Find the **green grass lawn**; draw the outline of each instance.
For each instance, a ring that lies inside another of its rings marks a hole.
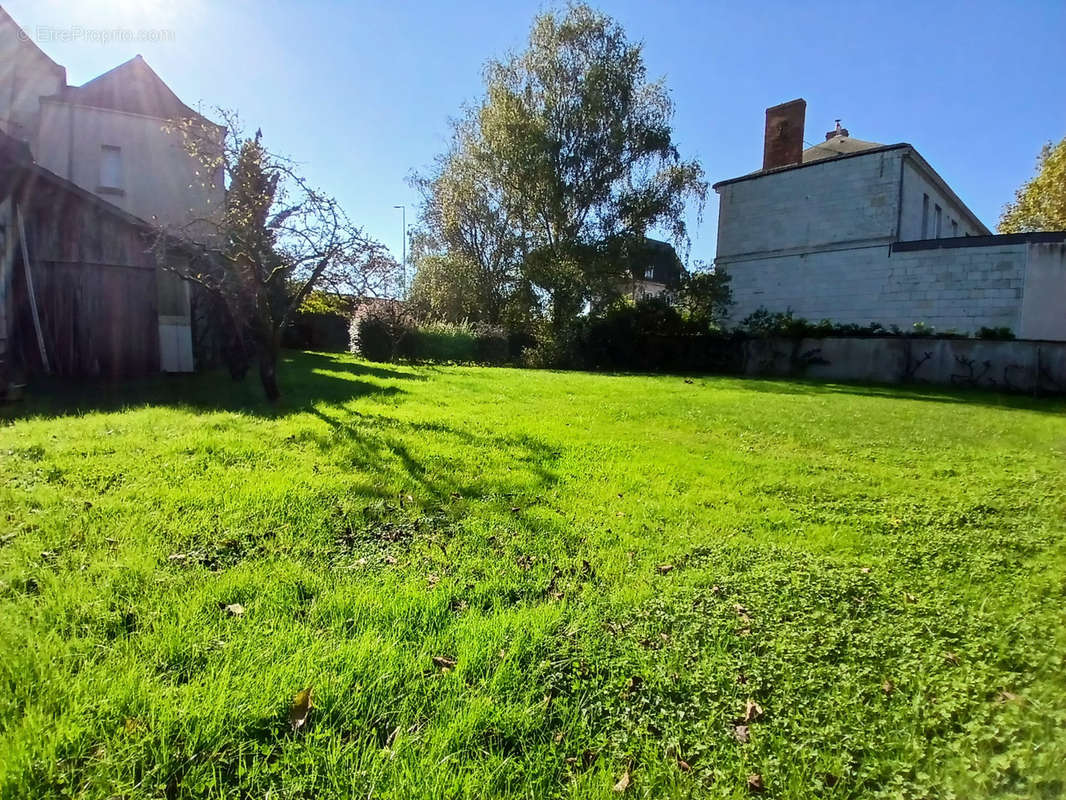
[[[0,798],[690,797],[764,797],[1053,798],[1066,793],[1066,480],[1066,403],[975,393],[742,380],[369,365],[345,356],[290,355],[281,374],[287,396],[276,410],[258,401],[258,387],[215,375],[162,379],[131,387],[32,398],[7,409],[0,437]],[[294,694],[312,688],[312,708],[299,731],[289,723]]]

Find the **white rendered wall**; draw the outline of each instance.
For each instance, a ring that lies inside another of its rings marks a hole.
[[[1030,245],[1022,308],[1022,319],[1018,336],[1031,339],[1066,340],[1066,244],[1045,244],[1035,243]]]
[[[42,104],[41,120],[34,155],[42,166],[146,221],[156,220],[169,226],[181,226],[198,217],[205,217],[222,205],[224,195],[220,178],[215,181],[215,189],[205,188],[200,164],[186,152],[181,133],[166,131],[166,122],[158,118],[45,100]],[[100,171],[103,145],[121,147],[122,193],[101,191]]]

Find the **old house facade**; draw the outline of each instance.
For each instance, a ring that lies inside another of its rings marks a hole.
[[[943,330],[975,333],[980,327],[1008,327],[1021,338],[1066,340],[1066,233],[994,236],[910,143],[885,145],[854,139],[839,124],[820,144],[803,149],[805,102],[800,100],[767,109],[763,169],[715,184],[720,201],[716,266],[729,272],[734,298],[732,318],[735,323],[760,308],[842,323],[896,325],[905,330],[918,322]]]
[[[178,120],[189,120],[206,140],[220,142],[225,130],[185,105],[139,55],[81,86],[68,86],[66,70],[47,56],[1,7],[0,12],[0,133],[25,143],[35,167],[92,195],[148,225],[178,230],[209,214],[224,203],[222,174],[202,175],[202,165],[187,152],[182,134],[173,124]],[[156,270],[154,312],[157,318],[158,368],[167,371],[192,371],[192,321],[189,286],[167,271]],[[0,201],[15,189],[10,185],[0,188]],[[13,216],[6,223],[9,233],[15,230]],[[42,271],[50,261],[41,257]],[[31,224],[45,224],[37,216]]]

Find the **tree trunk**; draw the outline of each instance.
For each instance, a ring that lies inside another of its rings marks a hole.
[[[260,379],[267,399],[272,403],[280,399],[281,394],[277,379],[277,364],[280,352],[280,337],[271,337],[270,341],[259,346],[259,369]]]

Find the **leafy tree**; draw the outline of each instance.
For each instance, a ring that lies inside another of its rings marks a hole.
[[[468,120],[457,124],[450,150],[439,158],[430,174],[413,176],[411,182],[422,193],[421,231],[413,237],[412,250],[418,268],[411,292],[446,319],[456,316],[499,324],[505,315],[505,309],[516,301],[521,279],[519,267],[523,245],[522,231],[515,218],[511,204],[492,177],[474,141],[474,133]],[[424,271],[426,275],[419,281],[418,274]]]
[[[704,330],[721,328],[727,316],[729,307],[732,303],[732,291],[729,285],[731,277],[721,269],[708,269],[698,263],[697,268],[682,277],[678,297],[678,305],[685,313],[689,322]]]
[[[418,259],[416,272],[411,284],[408,300],[411,309],[419,318],[454,323],[465,321],[479,321],[483,315],[489,315],[479,291],[479,270],[477,264],[458,255],[445,253],[441,255],[427,255]]]
[[[466,254],[485,244],[506,268],[508,290],[546,307],[556,330],[568,325],[588,302],[616,292],[624,272],[625,254],[651,228],[666,229],[677,242],[688,240],[684,214],[688,200],[704,201],[707,188],[699,163],[681,160],[672,139],[673,104],[662,81],[649,81],[640,45],[629,41],[623,29],[613,19],[584,5],[574,5],[564,15],[546,14],[535,19],[525,51],[487,64],[486,95],[456,126],[452,146],[424,187],[423,225],[436,233],[444,250]],[[488,261],[477,257],[472,261],[485,271]]]
[[[1066,137],[1057,144],[1048,143],[1044,145],[1037,162],[1036,175],[1018,189],[1014,200],[1006,205],[998,226],[999,233],[1012,233],[1066,230]]]
[[[253,356],[258,362],[260,379],[267,397],[274,402],[281,394],[276,375],[283,329],[317,285],[345,286],[351,293],[386,284],[395,262],[385,257],[383,247],[350,223],[337,201],[311,186],[297,171],[292,161],[267,151],[258,130],[253,138],[243,138],[237,115],[221,112],[227,119],[226,133],[220,140],[211,129],[193,121],[175,122],[184,135],[187,150],[202,162],[202,174],[227,183],[226,201],[222,208],[210,209],[176,229],[160,228],[160,254],[174,252],[173,241],[185,255],[184,259],[162,258],[161,265],[206,289],[226,309],[225,321],[236,344],[229,348],[231,373],[242,378]]]

